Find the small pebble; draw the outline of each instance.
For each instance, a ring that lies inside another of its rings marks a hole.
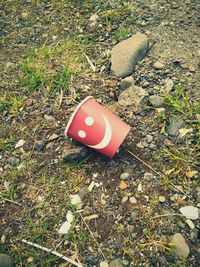
[[[50,142],[51,141],[58,138],[59,136],[58,135],[54,133],[55,134],[52,134],[49,138]]]
[[[144,148],[144,145],[140,142],[135,145],[139,148],[142,149]]]
[[[120,176],[120,179],[123,180],[125,180],[129,178],[130,176],[130,174],[125,172],[126,173],[122,173]]]
[[[148,134],[147,133],[146,138],[148,143],[151,143],[153,140],[153,136]]]
[[[144,175],[144,179],[148,181],[150,181],[154,179],[154,175],[151,173],[146,172]]]
[[[137,202],[136,198],[133,196],[132,197],[131,196],[129,200],[132,204],[136,204]]]
[[[122,203],[126,203],[128,200],[128,196],[124,196],[122,199]]]
[[[164,196],[159,196],[159,202],[163,203],[164,201],[165,203],[165,199],[166,200]]]
[[[158,61],[153,64],[153,65],[155,69],[160,70],[164,68],[164,64],[160,62],[158,62]]]

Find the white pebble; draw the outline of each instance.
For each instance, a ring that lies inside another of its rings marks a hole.
[[[136,204],[137,203],[137,199],[133,196],[132,197],[131,196],[129,200],[132,204]]]

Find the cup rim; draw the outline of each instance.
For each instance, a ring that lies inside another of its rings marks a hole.
[[[77,106],[73,112],[69,120],[65,129],[64,135],[67,136],[67,134],[72,122],[73,122],[73,120],[76,114],[79,110],[82,105],[88,100],[93,98],[92,96],[88,96],[82,100]]]

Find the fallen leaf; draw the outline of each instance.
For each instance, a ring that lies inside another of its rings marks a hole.
[[[187,219],[186,222],[191,229],[194,229],[195,227],[194,223],[189,219]]]
[[[71,211],[68,211],[66,215],[66,218],[69,223],[73,223],[72,222],[74,218],[74,216]]]
[[[1,237],[1,243],[4,244],[6,240],[6,236],[3,234]]]
[[[186,176],[189,178],[191,178],[198,174],[198,171],[196,170],[193,170],[186,172]]]
[[[188,219],[198,219],[199,215],[199,211],[197,207],[190,206],[186,206],[179,209],[179,211]]]
[[[95,13],[91,15],[89,19],[89,21],[94,22],[96,22],[99,18],[99,16]]]
[[[33,262],[34,258],[33,257],[29,257],[27,260],[27,264],[28,262],[29,264]]]
[[[192,131],[192,128],[188,129],[186,128],[182,128],[180,129],[179,130],[179,137],[182,138],[188,133]]]
[[[16,149],[23,146],[25,142],[23,139],[21,139],[16,143],[15,148]]]
[[[73,194],[75,195],[70,195],[71,204],[74,205],[76,205],[78,209],[81,209],[82,205],[82,201],[79,195],[77,194]]]
[[[8,191],[10,186],[10,182],[8,181],[4,181],[4,183],[3,183],[6,190],[7,191]]]
[[[93,180],[88,187],[88,190],[90,193],[93,189],[95,185],[95,182]]]
[[[167,175],[169,175],[176,169],[173,168],[171,169],[165,170],[165,172],[163,172]]]
[[[58,233],[63,235],[66,234],[67,234],[71,227],[71,223],[67,221],[63,223],[58,231]]]
[[[119,188],[122,190],[124,190],[129,186],[122,180],[119,185]]]
[[[90,220],[98,218],[98,215],[96,214],[92,214],[94,215],[85,216],[84,219],[86,221],[90,221]]]

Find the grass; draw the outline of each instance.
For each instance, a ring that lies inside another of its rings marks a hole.
[[[9,112],[12,116],[17,117],[19,115],[20,111],[24,104],[24,98],[20,96],[18,96],[12,93],[6,93],[1,97],[0,98],[0,112],[3,112],[5,110],[9,111]]]
[[[188,172],[197,168],[199,160],[200,130],[200,121],[199,117],[200,111],[200,105],[198,100],[192,101],[188,94],[185,86],[179,83],[172,94],[164,93],[166,111],[164,115],[161,115],[161,121],[163,125],[162,133],[166,134],[166,127],[170,120],[173,116],[177,115],[182,117],[186,124],[185,128],[192,129],[185,137],[181,139],[181,142],[173,144],[169,144],[164,147],[161,152],[156,154],[155,159],[163,163],[163,171],[165,174],[165,178],[163,182],[166,188],[169,186],[169,181],[175,181],[181,185],[182,185],[184,189],[189,190],[191,181],[187,176]],[[195,183],[195,180],[192,182]]]
[[[69,90],[71,79],[85,70],[85,66],[84,62],[85,60],[84,55],[87,45],[85,42],[78,40],[77,42],[74,38],[70,38],[56,45],[49,46],[45,45],[38,49],[35,49],[27,58],[27,59],[20,64],[20,68],[21,76],[20,74],[19,84],[26,87],[30,91],[28,92],[33,92],[35,90],[43,90],[50,95],[62,89],[65,91]]]
[[[15,138],[11,137],[0,137],[0,152],[5,152],[13,149],[14,145],[16,142]]]
[[[95,246],[84,223],[76,211],[76,207],[70,203],[69,194],[76,192],[79,188],[82,177],[79,172],[83,163],[77,163],[73,165],[60,164],[59,169],[62,169],[63,176],[53,174],[56,170],[50,170],[48,166],[44,166],[40,171],[34,171],[38,168],[37,164],[33,164],[31,159],[27,161],[26,167],[19,171],[17,169],[9,171],[4,176],[2,181],[9,181],[11,186],[9,190],[3,190],[2,199],[7,198],[17,201],[20,195],[19,180],[23,177],[32,177],[26,183],[26,187],[23,191],[23,197],[26,201],[18,209],[17,216],[20,216],[20,226],[15,229],[12,228],[12,221],[18,221],[15,217],[16,213],[10,216],[12,217],[11,222],[7,221],[7,230],[2,233],[6,236],[6,242],[0,245],[0,252],[6,253],[12,251],[12,256],[16,264],[20,264],[23,266],[39,266],[43,267],[50,266],[58,266],[63,261],[52,255],[22,243],[22,238],[58,251],[69,257],[76,259],[77,252],[79,257],[90,242],[90,246]],[[60,226],[65,220],[66,212],[71,210],[75,217],[70,231],[65,236],[60,236],[57,232]],[[17,235],[12,232],[17,230]],[[76,174],[73,167],[76,166]],[[8,221],[8,212],[6,218]]]
[[[123,26],[120,26],[122,27],[118,28],[113,37],[114,40],[118,42],[122,40],[127,38],[129,33],[128,30],[129,29]]]
[[[112,6],[107,8],[106,10],[102,11],[100,15],[106,20],[108,20],[112,22],[119,20],[125,17],[126,16],[130,15],[134,9],[134,5],[130,2],[120,1],[116,1]]]

